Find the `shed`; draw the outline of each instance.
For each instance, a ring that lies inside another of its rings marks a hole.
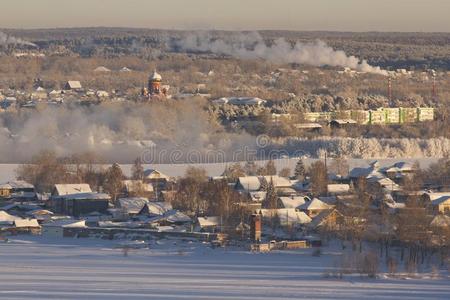
[[[59,238],[64,236],[64,228],[86,228],[86,224],[84,220],[64,219],[56,221],[47,223],[46,223],[42,225],[42,234],[46,236],[51,237]]]

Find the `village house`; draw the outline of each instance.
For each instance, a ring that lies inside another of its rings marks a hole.
[[[170,180],[170,177],[157,170],[153,169],[148,169],[144,171],[144,177],[143,179],[144,183],[148,183],[152,184],[155,193],[158,193],[157,197],[158,197],[160,193],[164,190],[167,184]]]
[[[327,231],[335,231],[339,229],[339,225],[345,217],[336,209],[331,209],[329,210],[325,210],[321,212],[315,217],[312,220],[308,225],[308,226],[311,230],[318,231],[326,232]]]
[[[272,183],[275,189],[292,188],[292,183],[287,178],[281,177],[277,175],[271,176],[251,176],[239,177],[235,185],[235,189],[242,192],[252,192],[259,191],[263,188],[263,184],[268,184]]]
[[[445,214],[449,214],[450,212],[450,192],[430,192],[422,194],[422,198],[424,199],[425,203],[428,203],[433,213],[438,214],[438,213]]]
[[[337,195],[346,194],[350,192],[350,185],[348,184],[328,184],[327,187],[327,191],[328,195]]]
[[[21,232],[25,232],[38,233],[40,229],[40,225],[36,219],[31,219],[23,218],[9,214],[6,211],[0,210],[0,230],[15,233]]]
[[[383,170],[387,177],[391,179],[401,179],[408,175],[413,174],[417,171],[417,167],[416,167],[412,164],[405,162],[399,162]]]
[[[55,184],[51,194],[53,197],[67,195],[81,193],[91,193],[92,191],[89,185],[90,184],[86,184],[82,183],[83,184]]]
[[[312,200],[309,197],[305,196],[292,196],[290,197],[279,197],[278,200],[278,206],[279,208],[292,209],[299,209],[299,207]]]
[[[83,220],[65,219],[59,219],[61,220],[56,220],[51,222],[45,223],[42,226],[42,235],[46,236],[47,237],[58,238],[65,237],[64,230],[67,228],[86,228],[86,222]]]
[[[130,197],[126,198],[119,198],[118,201],[118,206],[123,212],[125,216],[131,217],[139,214],[143,208],[149,201],[147,198],[143,197]]]
[[[18,201],[37,201],[37,195],[35,189],[33,185],[21,180],[17,180],[15,181],[10,181],[0,185],[0,198],[4,198],[9,200]]]
[[[147,182],[143,182],[142,180],[123,180],[124,191],[123,191],[125,196],[130,197],[134,197],[136,196],[149,198],[154,196],[154,189],[152,184]]]
[[[269,221],[276,218],[279,222],[280,226],[286,227],[291,226],[297,226],[307,224],[313,220],[308,215],[301,211],[295,208],[280,208],[278,209],[261,209],[256,211],[256,213],[261,215],[266,222],[271,222]]]
[[[82,86],[80,82],[81,81],[67,81],[65,85],[64,86],[64,90],[74,91],[78,91],[82,90]]]
[[[102,193],[98,193],[92,192],[90,186],[87,184],[56,184],[53,190],[51,198],[51,206],[54,212],[78,217],[78,216],[87,215],[95,212],[102,214],[106,214],[111,199],[109,195]]]
[[[220,228],[221,224],[220,217],[218,216],[210,216],[206,217],[198,217],[195,226],[195,230],[201,232],[215,232]]]
[[[162,202],[147,202],[138,213],[139,215],[156,216],[161,216],[165,215],[169,211],[173,210],[172,206],[168,203]]]
[[[313,218],[318,215],[322,212],[333,208],[333,206],[326,203],[317,198],[313,198],[312,200],[307,202],[299,207],[299,211],[300,210],[306,213],[309,217]]]

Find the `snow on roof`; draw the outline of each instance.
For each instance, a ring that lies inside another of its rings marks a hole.
[[[162,80],[162,76],[158,73],[155,71],[157,70],[155,70],[152,75],[151,78],[153,80],[160,81]]]
[[[396,202],[392,200],[393,201],[385,201],[386,206],[392,209],[402,209],[406,207],[406,205],[407,204],[403,203]]]
[[[414,171],[415,169],[415,168],[411,163],[405,162],[398,162],[396,163],[390,167],[386,168],[385,172],[390,172],[388,173],[395,172],[407,172]]]
[[[0,222],[13,222],[17,220],[21,220],[22,218],[8,214],[6,211],[0,211]]]
[[[4,183],[0,184],[0,189],[12,189],[12,187],[7,183]]]
[[[70,89],[81,89],[82,87],[81,83],[79,82],[81,81],[69,81],[68,80],[67,85]]]
[[[90,184],[55,184],[54,189],[54,195],[59,196],[72,194],[83,193],[92,193],[92,191],[89,185]]]
[[[36,219],[17,219],[19,220],[14,220],[14,226],[18,228],[29,227],[41,227]]]
[[[337,194],[341,193],[345,193],[349,192],[350,188],[350,185],[348,184],[329,184],[328,183],[327,188],[328,193]]]
[[[131,69],[127,67],[124,67],[120,69],[120,72],[131,72],[132,70]]]
[[[124,180],[122,181],[125,186],[126,191],[129,192],[133,192],[138,190],[141,189],[146,192],[153,192],[154,190],[153,185],[150,183],[145,183],[141,180]]]
[[[168,213],[171,215],[167,216],[166,220],[171,223],[185,223],[190,222],[192,221],[190,217],[183,213],[178,211],[176,211],[174,210]]]
[[[290,181],[287,178],[281,177],[277,175],[272,175],[274,176],[250,176],[240,177],[238,178],[238,182],[239,188],[243,189],[247,191],[257,191],[261,189],[261,180],[265,180],[268,184],[272,182],[274,186],[274,187],[278,188],[285,187],[291,187],[292,185]]]
[[[111,70],[103,66],[100,66],[96,68],[95,67],[94,72],[111,72]]]
[[[367,180],[370,181],[375,181],[385,178],[386,176],[382,173],[378,171],[373,170],[373,171],[369,173],[366,177]]]
[[[144,177],[147,179],[167,179],[170,178],[166,175],[157,170],[153,169],[148,169],[144,171]]]
[[[297,123],[299,124],[294,124],[294,127],[298,129],[318,129],[322,128],[322,125],[318,123]]]
[[[62,219],[60,220],[58,220],[51,222],[43,224],[43,227],[54,227],[73,228],[84,228],[86,227],[85,220],[84,220]]]
[[[325,210],[321,212],[316,216],[314,217],[309,225],[311,228],[315,228],[322,225],[322,224],[328,217],[329,216],[334,213],[340,213],[335,210]]]
[[[292,197],[279,197],[280,200],[283,206],[283,208],[297,208],[302,205],[311,200],[306,196],[294,196]]]
[[[329,205],[317,198],[313,198],[312,201],[306,203],[300,208],[307,210],[322,210],[329,209],[332,207]]]
[[[434,192],[430,193],[426,193],[423,195],[426,195],[428,197],[431,202],[431,203],[433,206],[442,204],[443,203],[450,200],[450,192]]]
[[[49,215],[53,215],[54,213],[48,210],[42,209],[35,209],[37,210],[30,211],[26,213],[27,215],[34,216],[40,216]]]
[[[227,102],[233,105],[260,105],[265,103],[268,101],[255,97],[229,97]]]
[[[261,202],[265,200],[267,192],[263,191],[251,191],[253,192],[249,192],[250,197],[252,201],[257,202]]]
[[[276,216],[279,218],[281,225],[285,225],[306,224],[311,222],[311,218],[303,212],[299,211],[294,208],[283,208],[279,209],[261,209],[257,211],[264,217],[272,218]]]
[[[48,94],[53,95],[55,95],[62,94],[62,91],[60,90],[53,90]]]
[[[256,176],[247,176],[243,177],[239,177],[238,179],[238,183],[240,186],[242,188],[247,191],[257,191],[261,188],[261,184],[259,178]]]
[[[275,175],[271,176],[262,176],[267,182],[268,183],[273,182],[274,187],[278,188],[283,187],[291,187],[292,185],[292,184],[288,178],[277,176],[279,175]]]
[[[12,189],[34,189],[34,187],[32,184],[28,183],[25,181],[19,180],[15,180],[17,181],[10,181],[5,184],[5,185],[9,185],[11,188]]]
[[[170,203],[164,202],[149,202],[145,204],[140,213],[147,213],[151,215],[156,215],[161,216],[173,209]]]
[[[392,185],[396,185],[396,183],[392,180],[390,178],[384,177],[386,178],[380,178],[374,181],[376,182],[383,187],[392,186]]]
[[[141,197],[131,197],[129,198],[122,198],[118,199],[118,200],[120,207],[130,214],[138,214],[142,209],[149,201],[147,198]]]
[[[77,200],[109,200],[111,199],[109,195],[104,193],[101,193],[92,192],[88,193],[83,193],[69,194],[65,195],[57,196],[56,199]]]
[[[199,226],[203,228],[203,227],[218,226],[220,225],[220,217],[218,216],[210,216],[208,217],[198,217],[197,220],[199,224]]]

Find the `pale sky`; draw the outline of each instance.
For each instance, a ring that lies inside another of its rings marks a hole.
[[[0,28],[38,28],[108,26],[177,29],[220,29],[243,30],[270,29],[306,30],[363,31],[431,31],[450,32],[450,0],[225,0],[67,0],[0,0]]]

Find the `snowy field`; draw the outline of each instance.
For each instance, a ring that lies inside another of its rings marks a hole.
[[[84,239],[45,239],[41,237],[21,236],[15,237],[8,243],[0,243],[0,299],[243,299],[436,299],[450,299],[450,281],[446,278],[433,279],[429,277],[418,279],[392,279],[382,276],[378,279],[368,279],[357,276],[345,277],[341,280],[324,278],[323,274],[327,271],[339,254],[324,250],[322,257],[312,257],[311,249],[265,254],[252,254],[248,252],[235,250],[212,249],[197,243],[190,244],[167,240],[148,249],[133,250],[125,257],[120,249],[114,247],[120,242]]]

